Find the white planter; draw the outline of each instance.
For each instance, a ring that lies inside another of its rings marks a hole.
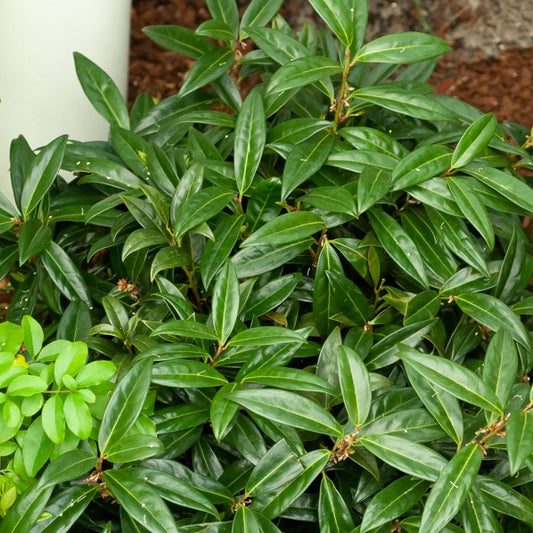
[[[114,80],[125,96],[127,92],[131,0],[0,0],[0,190],[12,199],[9,175],[9,146],[12,139],[23,133],[32,148],[36,148],[65,133],[75,140],[101,140],[107,138],[108,125],[93,108],[79,85],[74,68],[73,51],[79,51],[104,69]]]

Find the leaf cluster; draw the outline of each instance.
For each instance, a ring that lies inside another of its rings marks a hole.
[[[533,273],[532,242],[521,221],[533,212],[533,190],[525,169],[533,168],[530,133],[518,124],[498,124],[496,118],[455,99],[434,94],[427,83],[438,57],[451,47],[432,35],[408,32],[365,42],[367,4],[366,0],[309,1],[325,27],[304,26],[297,34],[278,13],[282,1],[252,0],[240,18],[235,0],[208,0],[211,19],[193,30],[175,26],[147,27],[144,31],[155,43],[196,60],[178,94],[157,103],[143,93],[129,110],[109,76],[82,54],[75,54],[76,71],[87,98],[111,126],[108,141],[81,143],[62,136],[34,152],[22,136],[11,143],[11,170],[15,207],[0,195],[0,278],[9,274],[14,297],[8,312],[10,347],[0,354],[0,386],[6,387],[0,424],[12,473],[26,472],[24,487],[1,480],[2,531],[65,531],[74,526],[90,531],[390,531],[518,531],[532,526],[533,397],[529,377],[533,364],[530,279]],[[60,177],[61,170],[77,174],[69,184]]]

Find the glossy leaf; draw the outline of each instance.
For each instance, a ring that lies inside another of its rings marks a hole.
[[[49,499],[54,489],[54,486],[42,487],[34,487],[32,486],[21,494],[17,499],[14,505],[9,509],[0,526],[0,533],[28,533],[31,526],[37,522]]]
[[[506,445],[508,453],[510,470],[511,476],[515,474],[525,461],[533,452],[533,412],[515,411],[511,413],[506,426]]]
[[[152,383],[170,387],[191,388],[195,388],[221,386],[227,383],[226,378],[212,367],[202,362],[185,360],[180,360],[176,361],[169,361],[154,364],[152,372]]]
[[[310,0],[310,4],[317,13],[345,47],[349,48],[353,41],[354,37],[354,28],[352,24],[352,16],[344,2],[337,2],[333,3],[326,0]]]
[[[319,56],[310,56],[296,59],[280,67],[272,77],[268,85],[267,90],[269,94],[277,93],[295,88],[299,88],[329,77],[342,71],[342,67],[337,62],[325,57]]]
[[[190,320],[173,320],[160,325],[155,328],[151,335],[155,336],[170,335],[179,337],[196,339],[217,340],[217,335],[213,330],[204,324]]]
[[[380,200],[390,190],[391,180],[391,176],[389,172],[383,169],[368,166],[364,168],[360,175],[357,186],[357,212],[359,215],[371,207]]]
[[[63,407],[63,401],[60,395],[53,395],[44,403],[42,411],[42,422],[44,431],[50,440],[56,444],[62,443],[65,437],[66,422]]]
[[[354,523],[349,508],[341,494],[331,479],[326,475],[324,475],[321,482],[319,495],[318,510],[318,518],[321,532],[328,533],[342,533],[347,531],[351,531],[354,527]]]
[[[319,433],[335,436],[342,436],[342,431],[341,427],[331,414],[314,402],[305,397],[288,391],[268,389],[251,389],[231,393],[227,395],[228,399],[237,403],[246,409],[279,423]]]
[[[496,130],[497,124],[496,115],[489,113],[480,117],[470,125],[461,137],[456,146],[453,155],[451,163],[452,168],[459,168],[471,162],[490,142]]]
[[[193,92],[214,81],[222,76],[233,64],[235,55],[233,49],[222,47],[215,47],[207,51],[200,56],[198,58],[192,69],[189,72],[181,88],[179,93],[182,97]]]
[[[74,52],[74,59],[77,76],[84,92],[91,103],[98,112],[110,125],[116,125],[129,130],[129,118],[126,103],[120,91],[110,76],[103,71],[100,67],[79,52]]]
[[[41,221],[37,219],[30,219],[23,224],[19,234],[18,245],[18,252],[20,265],[24,264],[32,257],[40,254],[48,246],[52,239],[52,232],[50,227],[43,225]]]
[[[114,443],[121,439],[124,434],[136,421],[141,411],[150,386],[151,370],[151,360],[147,359],[136,364],[124,375],[117,385],[108,403],[102,419],[98,435],[98,442],[102,453],[106,452]]]
[[[254,179],[261,160],[266,140],[266,120],[263,102],[260,92],[256,89],[247,96],[242,105],[238,115],[235,127],[234,156],[234,166],[237,188],[241,197],[250,187]]]
[[[241,19],[241,29],[240,38],[243,39],[246,37],[246,28],[256,26],[264,26],[272,20],[282,5],[282,0],[274,0],[267,2],[260,0],[252,0],[248,5]]]
[[[242,243],[241,247],[272,245],[293,243],[299,241],[320,231],[324,227],[324,223],[321,217],[314,213],[307,211],[295,211],[281,215],[264,225],[253,233]]]
[[[397,63],[402,64],[428,60],[450,51],[451,47],[447,42],[432,35],[418,32],[405,32],[383,36],[373,40],[359,49],[354,60],[362,62],[379,63]]]
[[[174,532],[178,531],[174,518],[165,504],[154,488],[135,475],[134,471],[127,469],[118,469],[106,470],[102,475],[107,486],[110,491],[132,518],[141,524],[143,524],[155,533]]]
[[[457,304],[463,312],[484,326],[496,332],[501,328],[507,329],[515,341],[527,348],[529,347],[529,339],[525,327],[514,312],[500,300],[490,295],[478,293],[464,293],[454,298]]]
[[[451,177],[447,179],[448,187],[458,206],[469,222],[473,225],[483,238],[487,244],[488,248],[492,251],[495,243],[494,231],[486,208],[468,184],[459,178]]]
[[[38,487],[43,487],[54,486],[55,484],[62,483],[81,477],[95,467],[97,460],[95,454],[86,450],[79,449],[69,451],[64,453],[49,463],[41,476]]]
[[[459,510],[467,496],[480,468],[483,454],[482,446],[478,444],[471,444],[461,449],[448,463],[444,468],[432,489],[425,505],[419,531],[427,533],[441,530],[453,517]]]
[[[390,522],[403,514],[410,509],[421,499],[428,487],[428,483],[423,480],[416,480],[409,476],[404,476],[394,481],[387,486],[374,496],[366,508],[361,525],[361,533],[376,528],[381,525]]]
[[[87,404],[84,400],[79,392],[72,392],[64,399],[63,409],[65,420],[70,431],[79,438],[83,440],[87,439],[90,435],[92,431],[93,425],[91,413]]]
[[[213,322],[213,326],[220,345],[224,345],[232,332],[238,317],[239,307],[239,284],[235,268],[230,261],[226,261],[219,274],[213,290],[212,310]]]
[[[196,35],[194,31],[188,28],[174,25],[164,25],[160,26],[145,26],[142,30],[151,40],[167,49],[192,58],[197,58],[211,50],[213,46],[207,38]]]
[[[365,448],[385,462],[397,469],[403,472],[424,480],[435,481],[439,476],[446,463],[445,459],[435,451],[421,444],[414,443],[404,438],[390,435],[366,435],[361,438],[361,443]]]
[[[326,271],[326,275],[331,283],[333,294],[335,297],[335,304],[342,313],[355,325],[365,326],[373,316],[373,312],[366,298],[356,285],[347,278],[334,272]]]
[[[21,211],[25,218],[34,210],[53,184],[61,167],[67,144],[67,136],[63,135],[53,140],[49,144],[42,148],[38,155],[32,161],[29,170],[29,175],[23,186],[21,196]]]
[[[241,331],[231,338],[227,345],[228,346],[263,346],[281,343],[301,343],[305,340],[299,333],[285,328],[274,326],[261,326]]]
[[[158,454],[163,451],[163,447],[161,443],[157,438],[150,435],[126,435],[119,441],[110,446],[106,454],[107,460],[113,463],[125,463],[139,461]]]
[[[349,418],[356,428],[363,424],[367,419],[370,409],[372,394],[369,374],[363,361],[355,351],[342,345],[339,349],[337,360],[340,388],[345,407]]]
[[[232,428],[232,424],[235,420],[238,410],[238,405],[226,398],[226,394],[242,389],[242,385],[235,383],[227,383],[220,388],[214,396],[210,406],[210,419],[213,430],[213,434],[218,441],[222,440]]]
[[[370,222],[379,240],[385,249],[396,263],[409,275],[424,287],[428,289],[428,282],[422,259],[416,246],[410,237],[394,219],[382,211],[377,209],[369,210],[369,216]]]

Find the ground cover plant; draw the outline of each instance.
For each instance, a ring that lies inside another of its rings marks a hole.
[[[503,124],[456,99],[434,95],[427,83],[436,57],[450,49],[447,43],[431,35],[408,32],[365,42],[366,1],[310,2],[325,24],[319,30],[306,25],[296,34],[278,14],[281,1],[252,1],[240,19],[235,1],[208,1],[212,19],[194,31],[175,26],[144,29],[159,45],[197,59],[179,93],[158,103],[142,94],[129,112],[111,78],[88,58],[74,54],[79,81],[93,105],[111,124],[108,141],[83,143],[60,137],[36,152],[20,137],[11,144],[11,170],[16,207],[0,196],[0,278],[8,274],[14,292],[6,323],[2,324],[0,442],[2,460],[0,532],[47,531],[292,531],[530,531],[533,520],[531,497],[533,437],[531,384],[532,242],[521,221],[533,212],[533,192],[523,169],[533,169],[530,131],[518,124]],[[58,176],[64,170],[77,173],[70,184]]]

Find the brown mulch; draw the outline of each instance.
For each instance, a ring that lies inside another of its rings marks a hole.
[[[523,50],[506,50],[495,58],[487,58],[478,52],[471,58],[466,51],[456,47],[454,51],[442,57],[437,68],[430,81],[439,93],[456,97],[477,107],[484,112],[494,112],[500,121],[516,122],[530,128],[533,124],[533,106],[531,96],[531,85],[533,73],[533,49]],[[187,72],[193,64],[193,60],[165,50],[151,42],[142,32],[143,27],[149,25],[174,24],[194,29],[209,16],[204,0],[134,0],[132,10],[129,99],[133,101],[140,92],[146,92],[156,98],[161,99],[177,92]],[[286,15],[290,16],[294,12],[292,3],[288,3],[291,9],[287,8]]]

